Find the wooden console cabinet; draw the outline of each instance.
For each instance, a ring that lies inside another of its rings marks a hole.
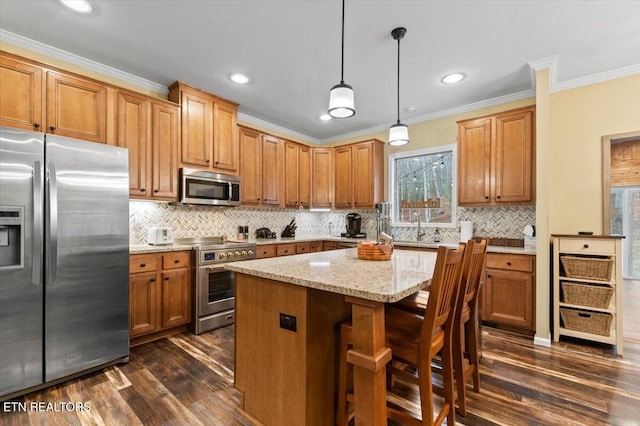
[[[623,356],[622,303],[622,250],[621,237],[605,236],[553,235],[553,312],[554,317],[553,337],[555,342],[562,336],[569,336],[597,342],[615,345],[617,354]]]
[[[191,301],[192,297],[191,284],[191,250],[174,252],[142,254],[134,254],[130,256],[130,329],[131,345],[147,342],[167,335],[186,330],[186,326],[191,320]]]

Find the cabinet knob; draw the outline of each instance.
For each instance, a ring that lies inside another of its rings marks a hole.
[[[34,128],[38,129],[40,126],[40,124],[38,123],[34,123]]]
[[[167,281],[171,278],[167,276],[168,277],[164,277],[164,280]]]
[[[56,130],[55,126],[50,126],[50,131],[55,131]]]
[[[508,266],[511,266],[511,262],[506,262],[507,267]]]
[[[179,259],[177,259],[173,261],[175,262],[173,263],[178,264],[180,262]]]
[[[489,198],[489,196],[485,196],[484,198],[488,200]]]
[[[584,244],[583,246],[585,249],[589,248],[589,245],[588,244]]]
[[[140,191],[141,192],[146,192],[146,189],[145,188],[141,188]]]
[[[206,160],[206,163],[209,164],[210,162],[210,160]]]
[[[496,196],[496,199],[500,199],[502,197],[500,196]]]
[[[145,263],[141,263],[143,264],[139,264],[141,265],[139,266],[143,268],[147,266],[146,265]]]
[[[152,278],[150,278],[150,282],[155,282],[156,280],[156,278],[154,277]]]
[[[255,199],[258,201],[260,201],[260,198]]]
[[[156,189],[155,188],[154,193],[158,193],[159,191],[160,190]]]
[[[216,160],[214,164],[216,165],[219,164],[218,160],[217,162]]]
[[[492,275],[487,275],[488,278],[492,278]]]

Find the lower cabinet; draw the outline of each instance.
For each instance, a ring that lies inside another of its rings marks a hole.
[[[256,251],[256,259],[300,254],[315,252],[319,252],[325,250],[331,250],[336,248],[336,242],[330,242],[314,241],[306,242],[271,244],[262,244],[257,246]]]
[[[535,256],[492,253],[487,253],[486,260],[485,280],[482,289],[482,320],[500,326],[512,327],[529,332],[535,332]]]
[[[130,336],[132,345],[153,340],[184,329],[191,320],[191,288],[190,251],[181,251],[167,253],[135,254],[130,256]]]

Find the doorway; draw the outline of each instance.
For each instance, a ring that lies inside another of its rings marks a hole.
[[[611,188],[611,234],[616,235],[624,235],[625,237],[622,242],[623,248],[623,278],[630,279],[640,280],[640,185],[626,187],[622,186],[618,187],[615,186]]]

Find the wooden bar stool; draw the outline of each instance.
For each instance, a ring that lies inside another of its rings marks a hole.
[[[479,368],[479,341],[478,337],[479,323],[478,296],[483,274],[486,254],[487,240],[483,238],[479,244],[470,239],[467,244],[466,252],[463,265],[462,278],[454,314],[453,354],[455,378],[457,390],[458,411],[461,416],[466,416],[466,393],[465,384],[469,377],[473,377],[474,392],[479,392],[480,387]],[[427,290],[414,294],[392,305],[395,308],[418,314],[425,311],[429,295]]]
[[[408,413],[392,407],[387,407],[388,417],[407,425],[428,425],[441,424],[446,417],[450,426],[455,424],[452,345],[453,311],[461,279],[463,260],[466,244],[462,243],[456,250],[440,247],[430,288],[430,296],[423,315],[418,315],[402,310],[390,308],[385,313],[385,335],[386,345],[391,348],[394,359],[416,367],[417,375],[407,379],[419,385],[422,416],[422,422]],[[348,390],[349,382],[349,366],[346,360],[347,351],[351,342],[352,328],[350,322],[341,323],[340,336],[338,406],[336,416],[336,422],[339,426],[348,424],[350,417]],[[441,355],[443,367],[444,402],[434,421],[433,390],[431,374],[431,361],[437,354]],[[392,370],[392,374],[402,374]]]

